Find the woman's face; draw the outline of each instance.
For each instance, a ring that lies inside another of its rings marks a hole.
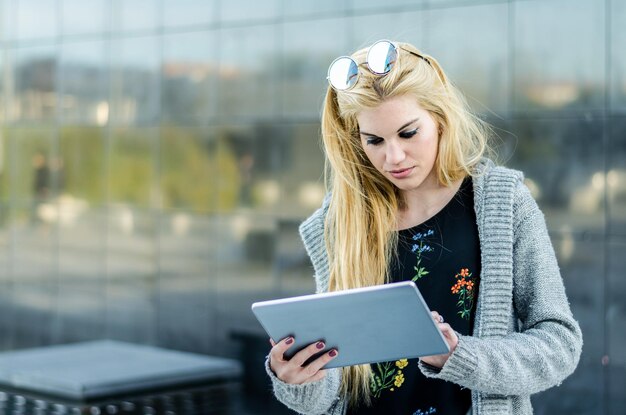
[[[403,192],[407,192],[428,186],[435,185],[437,181],[434,166],[438,151],[438,144],[439,138],[438,125],[428,112],[419,106],[416,99],[408,96],[390,98],[377,107],[361,111],[357,117],[362,145],[367,156],[375,168]]]

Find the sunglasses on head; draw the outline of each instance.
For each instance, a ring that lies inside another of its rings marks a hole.
[[[422,59],[430,65],[430,61],[423,56],[417,53],[397,46],[392,42],[388,40],[379,40],[368,49],[366,61],[367,68],[375,75],[383,76],[389,73],[394,66],[398,59],[399,48],[413,55]],[[335,59],[330,65],[328,71],[327,79],[332,88],[338,91],[345,91],[350,89],[356,85],[359,75],[358,65],[355,60],[348,56],[342,56]]]

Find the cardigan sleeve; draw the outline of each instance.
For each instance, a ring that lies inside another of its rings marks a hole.
[[[520,182],[515,194],[514,207],[513,286],[513,306],[521,324],[519,331],[500,338],[479,338],[461,335],[457,347],[441,370],[434,370],[420,363],[420,368],[426,376],[450,381],[479,392],[502,395],[529,395],[559,384],[574,371],[579,361],[582,345],[582,336],[580,328],[570,310],[563,283],[543,215],[526,187]]]
[[[341,383],[341,369],[338,368],[326,369],[326,375],[319,381],[302,384],[289,384],[282,381],[274,374],[269,365],[269,357],[267,357],[265,363],[266,372],[271,379],[274,393],[277,399],[286,406],[300,414],[306,415],[335,414],[342,414],[344,402],[339,396],[339,391]]]

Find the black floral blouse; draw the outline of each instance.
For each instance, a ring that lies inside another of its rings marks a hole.
[[[457,332],[468,335],[472,332],[480,271],[480,249],[473,199],[472,180],[467,178],[454,198],[436,215],[420,225],[399,232],[398,259],[391,264],[391,276],[393,282],[410,280],[415,281],[431,311],[438,311]],[[372,394],[372,407],[349,408],[348,414],[391,414],[424,415],[428,414],[465,415],[471,406],[470,390],[442,380],[426,378],[418,369],[418,359],[403,359],[396,361],[372,364],[371,390]]]

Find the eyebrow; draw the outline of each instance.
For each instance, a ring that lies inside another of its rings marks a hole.
[[[412,124],[419,120],[419,117],[413,120],[408,122],[401,127],[397,130],[398,134],[400,132],[407,127]]]
[[[418,121],[419,119],[419,117],[408,122],[402,126],[397,130],[398,133],[410,125]],[[360,130],[359,133],[362,135],[374,137],[378,137],[377,135],[365,132]]]

